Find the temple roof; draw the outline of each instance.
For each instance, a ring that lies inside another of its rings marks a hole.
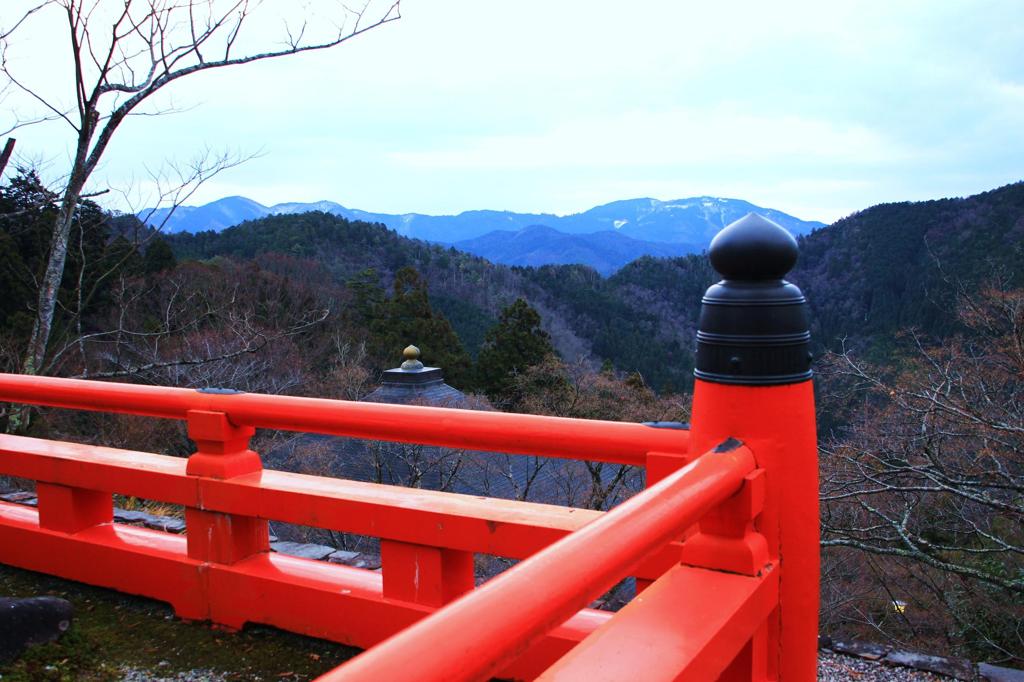
[[[442,369],[438,367],[427,367],[419,360],[420,350],[411,344],[403,352],[405,359],[401,366],[383,372],[381,385],[360,400],[368,402],[426,405],[439,407],[468,408],[469,402],[465,394],[444,382]]]

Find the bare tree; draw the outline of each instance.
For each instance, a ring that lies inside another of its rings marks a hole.
[[[283,23],[274,47],[248,44],[254,17],[264,8],[259,2],[244,0],[47,0],[28,8],[7,27],[0,27],[0,94],[19,93],[36,104],[36,112],[26,117],[15,114],[10,129],[46,122],[63,122],[73,131],[75,152],[61,193],[46,270],[40,282],[35,322],[22,364],[23,373],[38,374],[44,365],[74,217],[87,185],[117,130],[129,116],[144,113],[139,107],[168,85],[196,73],[335,47],[358,35],[400,18],[399,0],[395,0],[378,11],[366,4],[353,10],[342,5],[334,17],[314,17],[304,14],[296,24]],[[67,107],[38,87],[25,81],[8,60],[12,44],[22,38],[27,26],[54,11],[62,16],[73,61],[74,106]]]
[[[848,351],[832,357],[826,365],[832,382],[842,382],[855,409],[851,421],[839,434],[825,441],[822,451],[822,545],[827,548],[850,548],[886,558],[886,563],[872,562],[883,588],[909,589],[911,584],[948,610],[949,617],[1007,657],[1024,658],[1024,630],[987,630],[970,624],[970,618],[991,611],[990,602],[1007,611],[1007,621],[1024,622],[1024,383],[1024,292],[988,289],[960,299],[959,317],[966,330],[961,337],[948,339],[941,345],[929,345],[913,332],[905,336],[909,347],[895,369],[872,366]]]
[[[286,297],[259,301],[251,290],[264,287],[301,295],[301,288],[282,284],[278,278],[250,268],[244,275],[249,287],[239,285],[241,266],[225,263],[216,269],[190,263],[149,277],[122,277],[113,289],[109,316],[99,331],[83,334],[54,349],[51,361],[62,375],[89,379],[132,378],[159,385],[231,388],[251,392],[284,393],[302,384],[307,371],[297,361],[302,356],[294,340],[328,320],[330,315],[329,300],[309,300],[296,305]]]
[[[638,422],[649,421],[681,421],[686,419],[686,408],[677,397],[669,395],[659,396],[646,386],[639,374],[620,375],[611,370],[595,371],[583,359],[569,365],[552,355],[515,376],[511,383],[521,409],[527,412],[577,418]],[[600,510],[609,509],[642,488],[642,472],[634,466],[590,461],[572,461],[563,463],[539,478],[546,479],[543,494],[560,496],[559,502]],[[525,479],[528,491],[538,483],[533,480],[550,460],[542,459],[534,465],[533,476]]]

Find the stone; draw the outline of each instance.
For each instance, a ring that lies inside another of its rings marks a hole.
[[[26,504],[37,499],[35,493],[23,491],[17,491],[0,495],[0,499],[13,503]]]
[[[1024,670],[1006,668],[985,663],[978,664],[978,672],[983,679],[992,682],[1024,682]]]
[[[897,650],[892,650],[884,658],[885,662],[925,671],[941,674],[961,680],[976,680],[974,665],[967,660],[934,656],[920,653]]]
[[[27,646],[53,641],[60,637],[70,626],[73,614],[72,604],[66,600],[54,597],[45,596],[19,599],[13,598],[0,598],[0,663],[17,659]]]
[[[151,516],[144,521],[144,525],[151,529],[174,533],[183,533],[186,528],[184,520],[175,517],[159,516]]]
[[[367,554],[362,554],[350,565],[357,568],[361,568],[366,570],[377,571],[381,570],[381,559],[379,555]]]
[[[144,512],[138,511],[133,511],[115,508],[113,512],[114,521],[122,523],[140,524],[144,524],[154,517]]]
[[[351,565],[353,561],[357,560],[361,553],[351,551],[337,550],[326,557],[326,560],[331,563]]]
[[[270,544],[272,550],[279,553],[306,559],[321,560],[336,551],[336,549],[325,545],[313,544],[308,544],[285,541],[281,541]]]
[[[834,651],[839,653],[856,656],[869,660],[878,660],[885,657],[891,651],[890,647],[868,643],[853,641],[846,642],[834,640],[830,648]]]

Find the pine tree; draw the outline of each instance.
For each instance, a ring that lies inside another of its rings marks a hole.
[[[405,267],[396,272],[392,296],[380,304],[380,314],[375,316],[370,325],[374,345],[384,360],[396,363],[402,358],[402,349],[411,344],[420,348],[422,362],[428,366],[439,366],[444,370],[446,381],[461,390],[472,389],[471,361],[459,338],[446,318],[431,308],[426,283],[418,272],[411,267]]]
[[[516,401],[510,393],[514,377],[531,367],[539,364],[547,357],[556,353],[549,336],[541,327],[541,316],[524,299],[520,298],[502,310],[497,324],[488,331],[478,358],[477,371],[478,383],[491,400],[500,405],[511,405]]]
[[[172,249],[166,241],[158,237],[152,240],[145,252],[143,260],[143,271],[148,274],[161,272],[165,270],[173,269],[177,265],[177,261]]]

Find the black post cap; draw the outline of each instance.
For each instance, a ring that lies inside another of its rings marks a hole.
[[[702,301],[697,338],[696,378],[711,382],[744,385],[778,385],[802,382],[811,379],[810,337],[806,301],[799,288],[783,279],[796,262],[798,251],[797,242],[787,230],[762,216],[752,213],[722,229],[712,241],[709,250],[710,262],[724,279],[708,289]]]

